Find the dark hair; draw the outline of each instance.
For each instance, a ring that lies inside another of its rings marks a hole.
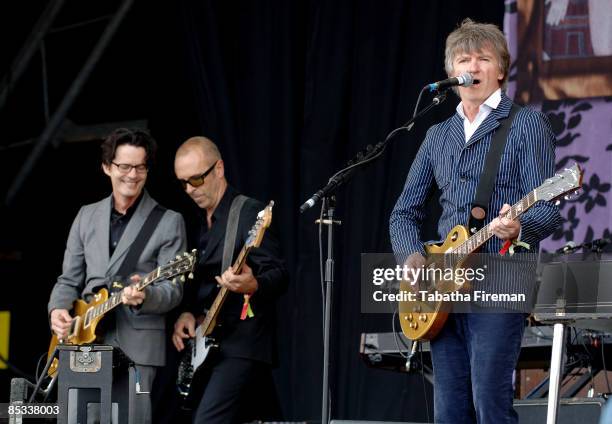
[[[154,162],[157,148],[157,144],[153,137],[146,130],[138,129],[118,128],[106,137],[101,145],[102,155],[102,162],[106,165],[110,165],[114,158],[118,147],[125,144],[144,148],[146,152],[146,157],[147,165],[151,166]]]

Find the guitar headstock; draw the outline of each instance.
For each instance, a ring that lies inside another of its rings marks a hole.
[[[580,188],[582,184],[583,171],[578,164],[574,164],[571,168],[567,168],[548,179],[540,186],[536,190],[536,195],[538,200],[552,201],[564,196],[571,194]]]
[[[187,278],[192,279],[193,277],[193,271],[197,262],[197,250],[195,248],[190,252],[185,252],[181,255],[177,255],[175,259],[169,262],[165,265],[159,268],[159,278],[168,279],[173,279],[173,282],[177,282],[175,277],[180,276],[181,281],[185,282],[185,274],[187,274]]]
[[[250,230],[248,237],[245,243],[245,248],[259,247],[263,238],[264,234],[266,230],[270,225],[272,220],[272,209],[274,205],[274,201],[270,201],[270,203],[262,210],[258,213],[256,222],[255,223]]]

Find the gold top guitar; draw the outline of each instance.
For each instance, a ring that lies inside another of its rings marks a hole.
[[[105,314],[120,304],[122,291],[115,292],[110,297],[107,288],[101,288],[93,297],[89,303],[78,299],[73,304],[74,314],[69,333],[65,340],[59,341],[56,335],[52,336],[48,352],[48,358],[54,354],[57,343],[80,345],[94,342],[97,338],[96,327]],[[159,267],[146,275],[137,283],[131,286],[140,291],[144,290],[148,285],[160,280],[172,279],[173,283],[176,283],[176,277],[180,275],[181,282],[186,280],[184,274],[188,274],[188,278],[193,278],[193,270],[196,263],[197,251],[193,250],[190,254],[184,251],[183,255],[179,255],[167,264]],[[53,377],[57,371],[58,361],[56,357],[49,368],[48,375]]]
[[[450,305],[443,301],[432,302],[410,301],[399,301],[399,314],[402,331],[406,337],[412,340],[431,340],[439,333],[446,321]],[[469,256],[493,236],[489,223],[470,237],[467,227],[460,225],[455,226],[448,234],[442,245],[427,245],[425,248],[428,258],[435,257],[452,263],[453,269],[462,268]],[[504,217],[514,220],[540,200],[551,201],[574,192],[581,187],[583,171],[576,163],[574,166],[546,180],[542,185],[535,189],[511,207]],[[436,287],[444,287],[439,291],[446,292],[458,291],[463,285],[451,281],[437,284]],[[401,291],[409,292],[413,290],[409,282],[403,282],[399,284]],[[440,265],[430,260],[427,267]]]

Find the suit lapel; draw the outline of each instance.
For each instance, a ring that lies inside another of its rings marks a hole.
[[[480,125],[469,140],[466,146],[469,146],[477,142],[496,129],[500,124],[500,120],[508,117],[513,102],[502,92],[501,100],[497,108],[492,110],[485,120]]]
[[[108,266],[109,261],[110,229],[110,222],[111,196],[110,196],[102,201],[97,209],[93,218],[94,226],[94,232],[96,236],[96,242],[98,246],[98,250],[103,266]]]
[[[450,137],[458,146],[461,150],[465,145],[465,132],[464,127],[463,120],[459,114],[455,113],[452,118],[451,123],[449,130],[450,134]]]
[[[145,189],[143,196],[133,215],[130,219],[128,224],[115,249],[113,254],[110,259],[108,269],[114,274],[118,269],[121,262],[118,260],[124,258],[127,251],[131,246],[152,209],[155,207],[156,203],[148,194]]]

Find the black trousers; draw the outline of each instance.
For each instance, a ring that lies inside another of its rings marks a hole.
[[[280,418],[280,409],[272,377],[271,366],[262,362],[241,358],[215,358],[208,368],[203,369],[201,376],[204,388],[199,404],[193,415],[193,424],[242,423],[256,420],[272,420]]]
[[[256,420],[269,421],[279,421],[283,419],[280,407],[270,365],[256,361],[237,358],[219,358],[214,355],[207,359],[203,369],[197,373],[191,389],[193,396],[189,401],[184,401],[178,394],[176,387],[177,354],[174,350],[167,365],[158,371],[152,393],[153,423],[158,424],[225,423],[244,423]]]

